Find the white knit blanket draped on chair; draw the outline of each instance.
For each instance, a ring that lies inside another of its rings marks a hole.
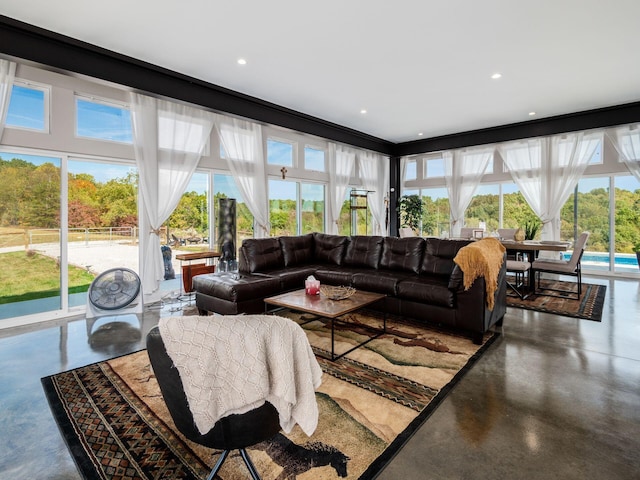
[[[278,410],[281,428],[288,434],[297,422],[307,435],[314,433],[318,420],[318,409],[314,392],[321,384],[322,372],[302,328],[290,319],[269,315],[238,315],[234,316],[208,316],[162,317],[159,323],[160,333],[168,353],[179,372],[194,420],[199,431],[204,434],[210,430],[218,420],[228,415],[245,413],[260,406],[267,400]]]

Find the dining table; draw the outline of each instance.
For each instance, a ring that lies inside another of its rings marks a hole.
[[[561,241],[530,240],[518,241],[509,239],[509,240],[501,239],[501,243],[507,250],[507,254],[514,253],[517,260],[519,255],[523,255],[523,259],[533,265],[534,260],[538,257],[541,251],[564,252],[571,246],[571,242]],[[532,270],[530,270],[527,281],[529,293],[533,293],[535,289],[534,287],[535,279],[532,279]]]

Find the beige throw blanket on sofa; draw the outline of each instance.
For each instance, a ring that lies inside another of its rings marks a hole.
[[[245,413],[269,401],[279,412],[280,425],[287,434],[297,422],[307,435],[311,435],[317,426],[318,410],[314,391],[321,383],[322,372],[302,328],[290,319],[268,315],[238,315],[234,316],[193,316],[161,318],[159,324],[160,333],[169,355],[178,369],[197,428],[203,434],[209,431],[219,419],[232,414]]]
[[[469,289],[477,277],[484,277],[486,286],[487,306],[488,310],[493,310],[495,292],[498,286],[498,276],[503,262],[506,249],[499,240],[492,238],[487,238],[471,243],[461,248],[454,259],[454,261],[460,268],[464,274],[464,286],[465,290]]]

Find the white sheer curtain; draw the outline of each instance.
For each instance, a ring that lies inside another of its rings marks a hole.
[[[338,234],[338,225],[340,214],[345,198],[347,188],[354,169],[355,161],[355,153],[352,149],[339,145],[330,142],[328,146],[329,195],[328,233],[333,234]]]
[[[262,130],[260,124],[218,115],[216,115],[216,126],[229,168],[246,205],[254,217],[257,228],[254,228],[254,238],[260,238],[268,237],[270,233],[269,216],[268,187],[262,138]]]
[[[534,138],[506,143],[499,146],[500,153],[512,177],[529,205],[540,219],[543,225],[541,236],[543,240],[560,240],[560,211],[577,184],[598,146],[602,143],[603,131],[592,132],[579,132],[540,138]]]
[[[190,180],[210,137],[214,122],[214,117],[212,113],[191,107],[138,94],[131,93],[132,123],[135,155],[139,173],[140,192],[143,210],[140,214],[140,272],[145,297],[152,298],[164,276],[164,268],[159,235],[159,229],[176,207]]]
[[[0,59],[0,140],[1,140],[5,124],[15,75],[16,63],[4,59]]]
[[[385,198],[389,189],[389,158],[373,152],[360,151],[357,156],[360,169],[360,175],[363,186],[368,192],[368,204],[373,217],[373,226],[372,231],[374,235],[387,235],[386,212]]]
[[[470,203],[477,188],[480,183],[490,161],[493,157],[494,147],[483,147],[479,148],[448,151],[443,153],[445,173],[445,180],[449,197],[451,220],[451,237],[458,237],[463,226],[464,213]]]
[[[640,124],[634,124],[615,128],[613,135],[607,134],[612,140],[622,162],[624,162],[630,172],[640,181]]]

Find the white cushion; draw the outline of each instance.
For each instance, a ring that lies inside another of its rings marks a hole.
[[[531,267],[531,262],[512,260],[507,260],[506,266],[506,270],[509,271],[519,271],[523,272],[528,271]]]

